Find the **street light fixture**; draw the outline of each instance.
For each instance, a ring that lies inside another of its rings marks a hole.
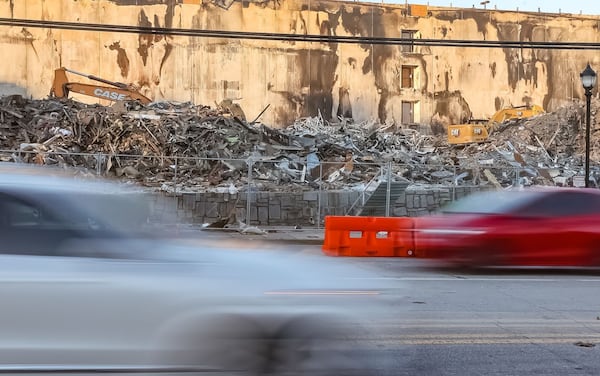
[[[589,62],[584,70],[584,71],[580,73],[580,76],[583,87],[585,89],[586,103],[586,134],[585,157],[585,187],[588,188],[589,186],[589,174],[590,170],[589,165],[590,143],[590,122],[591,116],[590,112],[591,100],[591,92],[594,87],[596,83],[597,76],[595,71],[591,67]]]

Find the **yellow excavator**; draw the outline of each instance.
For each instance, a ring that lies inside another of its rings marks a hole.
[[[507,121],[527,118],[545,113],[542,107],[535,105],[528,106],[524,105],[522,106],[510,107],[499,110],[488,120],[471,120],[465,124],[449,125],[447,133],[448,144],[457,145],[473,143],[478,143],[486,141],[493,130],[498,128],[499,125]]]
[[[81,94],[97,98],[116,102],[119,101],[138,101],[143,104],[147,104],[152,101],[130,86],[124,83],[114,82],[95,76],[82,73],[62,67],[55,70],[55,75],[50,94],[52,97],[63,98],[67,98],[70,92]],[[103,83],[110,86],[100,86],[91,84],[76,82],[69,82],[67,76],[67,72],[82,76],[95,81]]]

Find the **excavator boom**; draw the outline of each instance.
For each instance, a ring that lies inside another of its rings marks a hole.
[[[76,71],[69,69],[62,67],[64,68],[60,68],[61,70],[85,77],[92,80],[96,81],[116,87],[122,89],[128,89],[128,85],[123,83],[110,81],[96,76],[90,75]]]
[[[527,118],[544,113],[543,108],[537,105],[528,106],[524,105],[520,106],[505,108],[500,110],[495,113],[491,119],[491,122],[497,123],[501,123],[508,120],[513,120]]]
[[[135,90],[131,90],[126,84],[110,81],[94,76],[81,73],[64,68],[55,69],[55,76],[51,91],[51,96],[62,98],[67,98],[70,92],[78,93],[89,96],[112,101],[127,101],[136,100],[143,104],[149,104],[151,100]],[[104,83],[112,86],[101,86],[90,84],[75,82],[69,82],[67,77],[66,72],[70,72],[76,74],[81,75],[89,79]]]
[[[510,120],[515,120],[527,118],[545,113],[543,108],[537,105],[528,106],[524,105],[522,106],[510,107],[499,110],[488,120],[471,120],[466,124],[457,124],[448,126],[447,140],[450,145],[457,145],[473,143],[478,143],[486,141],[492,132],[496,130],[501,124]]]

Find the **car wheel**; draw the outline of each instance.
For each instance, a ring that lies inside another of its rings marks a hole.
[[[469,263],[465,267],[473,269],[487,268],[488,267],[502,266],[506,264],[506,252],[508,245],[507,243],[501,240],[496,240],[489,243],[484,243],[473,247],[464,253],[470,255],[465,258],[465,263]]]
[[[157,361],[161,364],[176,368],[181,367],[190,367],[200,373],[208,371],[223,372],[230,374],[249,376],[262,375],[262,371],[265,367],[264,349],[269,347],[269,335],[257,322],[244,316],[232,315],[225,315],[218,317],[206,317],[188,318],[165,330],[159,341],[164,350],[159,355]]]
[[[357,357],[352,354],[356,349],[353,343],[352,334],[347,331],[342,324],[334,320],[312,317],[304,317],[290,321],[277,330],[272,337],[271,345],[274,349],[271,354],[269,367],[265,369],[265,375],[291,375],[298,376],[311,375],[330,376],[349,375],[366,375],[369,370],[368,364],[364,361],[359,361]]]
[[[184,321],[177,326],[177,330],[169,329],[168,344],[170,349],[167,364],[173,366],[191,365],[199,370],[210,370],[243,376],[273,376],[277,375],[294,376],[336,376],[367,375],[368,363],[363,360],[359,362],[351,353],[356,350],[349,341],[352,334],[342,327],[341,322],[319,316],[288,318],[269,316],[253,318],[235,315],[226,315],[222,317]]]

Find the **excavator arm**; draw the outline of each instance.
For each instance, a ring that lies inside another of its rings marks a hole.
[[[478,143],[486,141],[491,134],[496,131],[501,125],[510,120],[515,120],[524,119],[545,113],[543,108],[537,105],[524,105],[522,106],[510,107],[502,109],[496,112],[490,120],[471,120],[466,124],[448,125],[447,136],[448,143],[452,145],[457,145],[473,143]]]
[[[151,100],[138,92],[129,88],[126,84],[110,81],[94,76],[81,73],[64,68],[55,69],[55,76],[51,91],[51,96],[62,98],[67,98],[70,92],[78,93],[89,96],[112,101],[129,101],[136,100],[143,104],[149,104]],[[111,86],[102,86],[76,82],[69,82],[66,73],[67,72],[75,73],[96,81],[104,83]]]

